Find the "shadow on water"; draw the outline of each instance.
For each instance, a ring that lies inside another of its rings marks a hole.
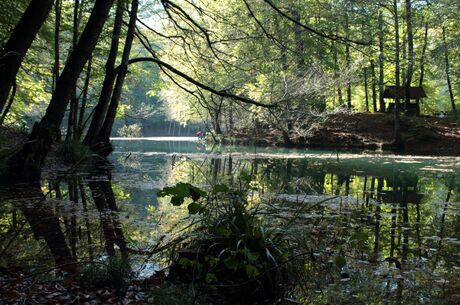
[[[167,265],[167,259],[144,254],[166,240],[171,240],[178,223],[187,222],[185,212],[157,199],[156,194],[162,187],[181,181],[204,187],[218,183],[238,184],[242,174],[251,177],[251,184],[257,185],[259,201],[267,203],[273,217],[283,217],[296,212],[298,205],[308,203],[308,208],[297,217],[296,224],[303,232],[298,238],[311,253],[309,263],[300,267],[301,275],[289,296],[302,304],[384,303],[393,304],[456,302],[460,300],[457,290],[460,286],[460,192],[459,159],[448,159],[340,154],[333,152],[309,153],[293,150],[223,148],[209,152],[200,143],[120,141],[112,158],[113,171],[107,167],[42,182],[39,186],[16,187],[2,192],[0,211],[0,262],[3,268],[29,273],[58,266],[65,271],[74,272],[82,262],[118,257],[124,260],[138,260],[138,276],[150,276],[156,264]],[[337,257],[344,258],[344,263],[337,264]]]

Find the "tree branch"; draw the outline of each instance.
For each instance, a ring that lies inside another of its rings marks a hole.
[[[151,62],[155,63],[161,67],[166,69],[177,75],[198,87],[222,97],[226,98],[230,98],[244,103],[266,108],[274,108],[278,105],[273,104],[271,105],[264,104],[248,98],[230,93],[225,90],[219,90],[215,89],[196,80],[190,76],[183,72],[175,68],[169,64],[160,60],[160,59],[153,57],[141,57],[135,58],[129,60],[128,65],[140,62]],[[118,67],[114,70],[117,72],[119,71],[120,67]]]
[[[366,46],[370,44],[366,42],[353,40],[341,36],[335,35],[330,35],[322,32],[300,22],[288,15],[281,10],[269,0],[262,0],[266,3],[274,10],[279,14],[290,21],[296,24],[312,33],[316,34],[318,36],[331,40],[336,41],[347,44],[349,43],[353,43],[358,45],[362,45]]]

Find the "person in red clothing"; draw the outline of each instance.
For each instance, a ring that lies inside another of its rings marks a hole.
[[[199,139],[203,139],[205,135],[205,132],[200,130],[196,132],[196,134]]]

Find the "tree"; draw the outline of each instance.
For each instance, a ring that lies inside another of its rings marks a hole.
[[[406,74],[405,95],[405,109],[410,103],[410,90],[412,81],[414,66],[414,41],[412,23],[412,0],[406,0],[405,3],[407,32],[408,56],[408,66]]]
[[[109,13],[114,0],[96,0],[90,17],[75,47],[72,51],[57,83],[45,115],[40,122],[35,124],[33,129],[29,136],[28,142],[9,160],[9,174],[11,179],[15,181],[37,181],[40,176],[40,171],[45,158],[49,151],[53,142],[57,140],[59,133],[59,129],[65,112],[78,78],[93,50]]]
[[[9,94],[15,82],[17,73],[26,54],[41,27],[47,18],[53,5],[54,0],[32,0],[14,29],[10,37],[3,48],[0,54],[0,113],[2,112],[8,99]]]
[[[394,27],[395,27],[395,78],[396,88],[400,88],[400,46],[399,23],[398,0],[393,0]],[[400,101],[399,90],[396,90],[395,98],[394,117],[394,141],[393,145],[400,148],[402,144],[401,132],[400,119]]]
[[[454,98],[453,88],[451,80],[450,68],[449,51],[447,43],[446,34],[446,29],[444,25],[442,28],[442,39],[444,48],[445,68],[446,79],[448,88],[449,94],[452,110],[454,112],[456,112],[455,97]]]
[[[120,99],[123,86],[128,70],[129,59],[133,41],[136,24],[138,7],[138,0],[132,0],[131,7],[130,17],[126,39],[122,56],[121,63],[117,70],[117,77],[110,102],[109,107],[102,126],[97,136],[97,142],[102,143],[102,155],[107,156],[112,150],[109,139],[112,130]]]
[[[123,19],[123,10],[124,12],[123,0],[117,0],[117,5],[116,12],[111,39],[110,51],[105,64],[105,71],[104,78],[97,105],[94,111],[91,122],[83,142],[83,144],[91,146],[95,143],[98,134],[101,128],[109,106],[111,96],[113,91],[113,88],[116,78],[115,64],[117,57]]]

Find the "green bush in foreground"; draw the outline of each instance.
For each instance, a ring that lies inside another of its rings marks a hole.
[[[197,216],[197,224],[187,243],[177,252],[170,271],[171,278],[199,283],[208,290],[217,292],[222,297],[239,304],[272,303],[284,295],[289,253],[289,246],[284,231],[277,228],[266,228],[257,215],[257,208],[250,208],[248,190],[240,189],[234,190],[223,184],[217,185],[208,193],[192,185],[185,183],[179,183],[172,187],[167,187],[158,193],[160,197],[170,196],[172,204],[177,205],[188,204],[189,213]]]

